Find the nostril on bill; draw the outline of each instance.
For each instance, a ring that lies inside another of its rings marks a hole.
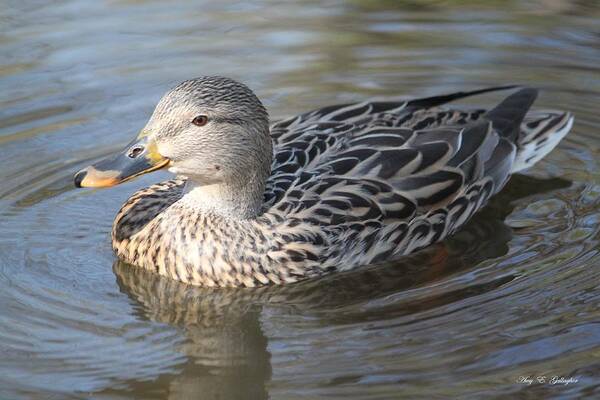
[[[76,187],[80,188],[82,187],[81,184],[83,180],[87,174],[87,170],[84,169],[75,174],[74,179],[74,183]]]
[[[137,145],[133,147],[129,150],[128,157],[132,158],[136,158],[138,156],[144,151],[144,147],[140,145]]]

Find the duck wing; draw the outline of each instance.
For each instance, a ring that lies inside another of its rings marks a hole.
[[[474,204],[477,208],[490,196],[501,188],[506,181],[516,154],[516,148],[513,137],[536,94],[532,89],[524,89],[510,96],[498,106],[475,121],[461,125],[439,123],[425,128],[401,127],[388,122],[405,117],[406,111],[413,114],[426,107],[452,99],[498,89],[493,89],[410,101],[402,103],[366,103],[362,106],[352,105],[352,116],[347,106],[335,106],[307,113],[274,127],[276,144],[272,175],[267,183],[266,206],[268,212],[321,225],[335,225],[365,221],[388,223],[392,221],[408,221],[437,209],[443,208],[467,194],[476,182],[481,199]],[[336,117],[345,121],[335,121]]]
[[[394,149],[403,146],[415,131],[440,127],[461,126],[477,120],[485,113],[485,109],[464,110],[439,108],[438,106],[457,99],[484,93],[512,88],[514,86],[501,86],[485,89],[404,101],[370,102],[336,105],[314,110],[276,123],[270,128],[274,144],[274,157],[271,179],[268,183],[265,195],[265,204],[272,204],[283,194],[282,190],[286,185],[280,186],[277,182],[288,181],[298,174],[313,170],[320,164],[339,158],[339,150],[353,146]],[[404,155],[408,156],[414,152],[403,150]],[[355,139],[351,142],[343,144],[350,139]],[[436,153],[425,152],[430,156]],[[435,131],[429,136],[436,136]],[[364,150],[362,156],[366,156]]]

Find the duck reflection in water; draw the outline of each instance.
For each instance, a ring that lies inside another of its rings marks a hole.
[[[177,373],[163,378],[168,379],[168,399],[213,398],[232,399],[265,399],[269,397],[268,386],[272,376],[271,356],[268,345],[268,336],[261,325],[261,313],[267,307],[287,307],[301,314],[314,316],[323,324],[332,325],[352,323],[368,320],[386,320],[431,309],[492,290],[512,280],[515,276],[505,276],[481,286],[470,286],[461,290],[431,294],[418,300],[403,298],[372,311],[356,306],[437,281],[456,273],[476,268],[481,262],[506,255],[513,230],[502,221],[512,210],[510,203],[518,198],[549,191],[568,186],[569,182],[557,178],[545,180],[516,175],[506,189],[456,235],[441,243],[395,262],[366,268],[287,286],[266,286],[254,288],[206,288],[189,286],[116,260],[113,267],[120,289],[142,307],[136,311],[138,318],[171,325],[181,330],[186,339],[178,350],[188,358]],[[129,382],[138,391],[156,392],[150,385],[146,387],[138,382]]]

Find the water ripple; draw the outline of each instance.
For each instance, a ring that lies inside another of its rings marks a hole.
[[[331,2],[324,5],[311,0],[282,4],[267,0],[231,3],[89,2],[70,0],[44,6],[32,1],[11,2],[0,18],[2,30],[0,145],[2,165],[0,195],[0,398],[198,398],[367,398],[599,398],[599,335],[600,191],[599,90],[597,9],[585,1],[514,2],[497,7],[498,2]],[[402,260],[286,287],[233,290],[191,288],[115,261],[108,241],[114,214],[132,192],[168,175],[149,176],[110,190],[77,191],[72,186],[73,172],[125,144],[142,126],[162,92],[181,79],[216,73],[241,79],[255,89],[276,118],[336,102],[418,95],[506,83],[522,83],[542,88],[536,107],[572,110],[576,116],[573,132],[544,160],[524,175],[514,176],[504,190],[460,232],[444,242]],[[571,385],[520,384],[520,377],[556,376],[578,378]]]

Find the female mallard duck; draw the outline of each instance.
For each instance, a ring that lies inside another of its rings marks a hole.
[[[500,87],[399,102],[371,102],[329,106],[269,125],[268,113],[253,92],[244,85],[225,77],[204,77],[183,82],[166,94],[160,101],[143,131],[121,154],[80,171],[74,178],[78,187],[101,187],[115,185],[147,172],[166,167],[179,178],[153,185],[134,194],[117,213],[112,232],[112,245],[118,256],[127,262],[189,284],[211,286],[249,286],[286,283],[396,258],[441,240],[459,228],[501,188],[511,174],[533,165],[551,150],[571,128],[573,119],[568,112],[528,112],[538,92],[523,87],[492,109],[461,110],[439,107],[449,101],[510,87]]]

